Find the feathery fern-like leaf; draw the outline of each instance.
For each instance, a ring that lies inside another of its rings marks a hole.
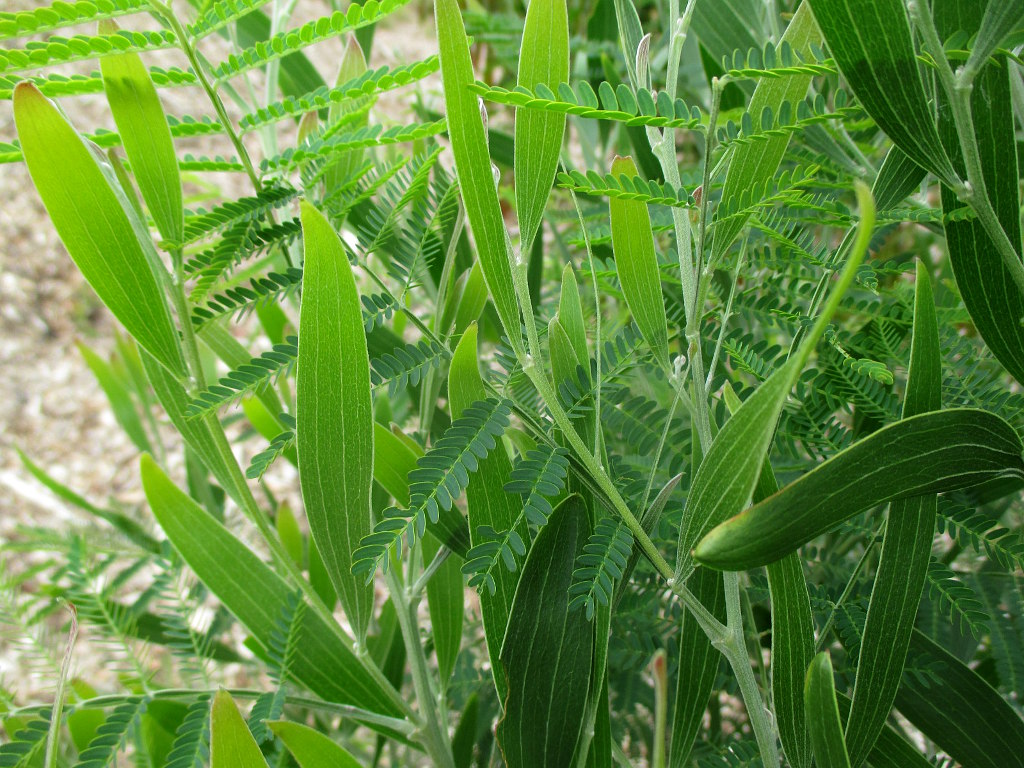
[[[239,367],[220,379],[218,383],[212,386],[195,396],[187,406],[185,412],[186,418],[195,418],[211,412],[273,382],[276,378],[290,370],[298,356],[297,337],[289,336],[285,343],[276,345],[270,350],[253,359],[247,364]]]
[[[588,621],[593,619],[598,605],[605,606],[609,605],[615,589],[616,582],[622,578],[633,546],[633,537],[627,526],[620,520],[603,518],[597,524],[582,552],[577,558],[569,593],[570,598],[569,605],[570,610],[584,608]]]

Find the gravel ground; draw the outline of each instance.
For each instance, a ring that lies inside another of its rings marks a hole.
[[[35,191],[24,164],[0,165],[0,393],[0,545],[16,539],[19,526],[36,525],[61,530],[90,523],[81,513],[56,498],[25,471],[14,448],[19,448],[56,478],[90,500],[100,504],[111,498],[142,509],[143,499],[137,471],[137,451],[117,425],[105,397],[74,345],[80,339],[102,354],[109,354],[116,325],[74,266],[60,242]],[[436,52],[429,18],[412,11],[377,31],[371,66],[412,60]],[[29,679],[13,643],[0,648],[0,685],[14,685],[23,700],[48,688],[52,680]],[[83,130],[114,127],[102,96],[64,98],[60,103],[76,126]],[[175,115],[212,113],[199,89],[185,88],[160,91],[166,110]],[[203,154],[232,154],[225,136],[214,136],[183,142],[179,150]],[[320,71],[330,80],[343,43],[336,40],[319,45],[314,51]],[[0,103],[0,141],[12,141],[16,136],[10,101]],[[150,65],[186,67],[183,54],[161,51],[146,56]],[[98,669],[85,632],[76,649],[77,668]],[[409,91],[382,100],[376,114],[400,115]],[[225,57],[225,42],[216,36],[203,40],[202,50],[213,62]],[[217,180],[236,195],[247,194],[244,177],[235,176]],[[51,69],[67,74],[96,70],[95,61]],[[143,15],[120,19],[122,26],[154,27],[154,22]],[[4,11],[37,8],[33,0],[7,0]],[[294,24],[305,21],[301,13],[312,13],[324,3],[301,3]],[[294,473],[285,473],[276,479],[282,490],[294,485]],[[17,554],[19,570],[31,559]],[[258,142],[253,134],[247,144],[254,150]],[[171,466],[172,474],[183,475],[179,467]],[[254,82],[258,93],[263,84]]]

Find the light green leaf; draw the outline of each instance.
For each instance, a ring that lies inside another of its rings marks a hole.
[[[266,723],[272,732],[284,743],[301,768],[360,768],[358,761],[347,751],[323,733],[303,724],[285,721],[274,721]]]
[[[1021,441],[1014,429],[999,416],[977,409],[964,408],[921,414],[886,426],[829,459],[771,497],[713,529],[698,545],[694,556],[700,563],[724,570],[741,570],[772,562],[868,508],[894,500],[964,488],[1006,476],[1024,478]]]
[[[1024,296],[1012,278],[991,238],[977,219],[957,220],[947,215],[963,207],[954,192],[944,186],[942,193],[943,218],[953,274],[967,310],[986,344],[1002,365],[1020,382],[1024,382]],[[973,83],[971,109],[986,192],[1001,225],[1019,256],[1021,252],[1021,233],[1019,213],[1019,185],[1015,129],[1007,60],[1001,56],[998,64],[991,62],[984,65]],[[948,36],[960,30],[972,35],[979,30],[984,3],[962,3],[956,0],[943,0],[934,4],[935,22],[940,35]],[[960,141],[954,119],[944,96],[940,95],[939,133],[958,171],[965,171],[959,150]]]
[[[499,445],[480,461],[477,471],[471,477],[466,492],[471,544],[476,545],[487,540],[480,528],[486,525],[495,531],[507,531],[515,525],[521,509],[521,499],[503,490],[511,469],[511,463],[503,446]],[[517,566],[514,572],[506,568],[496,569],[494,594],[484,589],[480,595],[481,613],[488,653],[499,698],[504,700],[508,690],[503,669],[499,657],[522,564],[523,558],[513,553]],[[477,325],[470,325],[453,353],[449,372],[448,393],[452,416],[457,419],[464,409],[486,395],[479,369],[479,356],[477,346]],[[529,530],[524,518],[514,527],[523,542],[529,541]]]
[[[892,141],[917,163],[931,171],[947,183],[955,181],[956,175],[939,138],[919,71],[909,22],[903,0],[807,0],[840,71],[867,112]]]
[[[51,101],[43,96],[34,85],[22,81],[14,90],[14,115],[25,160],[34,183],[60,237],[70,255],[97,295],[141,346],[178,378],[185,377],[185,365],[178,337],[162,287],[159,261],[149,236],[129,212],[132,208],[118,186],[105,174],[98,158]]]
[[[807,671],[805,686],[805,706],[810,738],[817,764],[821,768],[850,768],[850,762],[843,737],[842,726],[834,687],[833,670],[828,654],[822,651],[813,659]]]
[[[515,155],[514,164],[515,188],[522,252],[529,252],[539,229],[558,163],[566,119],[565,113],[556,113],[537,110],[517,110],[515,118]],[[531,90],[540,83],[553,91],[569,79],[569,33],[566,0],[530,0],[527,9],[519,60],[518,85]]]
[[[568,590],[571,584],[573,565],[590,534],[587,511],[579,496],[570,496],[556,508],[538,535],[527,558],[516,593],[500,658],[508,680],[508,695],[505,701],[504,716],[497,726],[497,739],[508,768],[562,768],[570,764],[584,719],[587,693],[590,682],[593,632],[582,611],[569,611]]]
[[[435,15],[449,135],[462,197],[475,241],[484,277],[505,332],[515,349],[522,347],[520,314],[513,285],[508,237],[505,228],[488,150],[487,135],[477,98],[467,88],[475,81],[468,42],[457,0],[435,0]]]
[[[324,177],[326,194],[352,181],[352,176],[358,170],[366,151],[363,147],[339,152],[335,159],[331,161]],[[365,55],[355,35],[350,33],[347,37],[336,80],[336,86],[340,86],[357,78],[367,70]],[[332,125],[347,115],[364,107],[364,99],[353,100],[347,99],[338,103],[333,103],[328,111],[328,123]],[[369,125],[369,112],[365,113],[349,125],[353,129]]]
[[[184,212],[180,172],[168,122],[148,70],[137,53],[131,52],[100,57],[100,69],[109,105],[136,182],[162,239],[181,243],[184,233]],[[119,29],[113,20],[99,22],[99,34],[112,35]]]
[[[1019,765],[1024,754],[1024,720],[977,672],[915,628],[912,634],[907,664],[930,670],[939,679],[929,685],[911,676],[905,677],[896,699],[896,708],[929,739],[961,765],[977,768],[1002,768]]]
[[[446,689],[452,677],[462,638],[464,602],[464,587],[461,569],[463,559],[451,553],[435,572],[426,585],[429,614],[438,669],[438,677],[441,682],[442,689]],[[430,564],[441,548],[436,538],[425,536],[423,540],[423,564]]]
[[[233,700],[228,692],[222,689],[215,695],[211,712],[210,749],[211,768],[266,768],[267,764],[257,743]]]
[[[294,590],[247,547],[174,485],[147,454],[141,460],[142,480],[147,499],[158,522],[181,557],[219,600],[264,647],[269,647],[283,605]],[[403,717],[399,696],[368,663],[354,653],[351,640],[336,626],[328,626],[314,610],[305,610],[303,614],[291,670],[295,680],[325,700],[346,704],[392,718]]]
[[[480,261],[474,261],[473,267],[469,270],[456,313],[454,334],[460,335],[468,328],[470,324],[478,321],[487,301],[487,286],[484,279]]]
[[[720,205],[733,210],[743,195],[753,189],[764,189],[774,177],[790,142],[789,132],[762,142],[748,143],[736,147],[730,160]],[[799,74],[759,80],[746,112],[759,117],[768,107],[777,115],[783,103],[797,104],[805,98],[812,79],[810,75]],[[821,44],[822,38],[807,3],[801,3],[780,42],[788,42],[794,52],[807,57],[811,57],[811,44]],[[716,256],[725,252],[745,225],[747,215],[730,217],[716,223],[714,231],[713,251]]]
[[[353,553],[362,538],[371,532],[370,497],[373,475],[373,416],[368,355],[358,291],[345,249],[330,222],[310,204],[303,202],[301,214],[304,246],[303,294],[300,310],[296,392],[296,434],[302,493],[310,529],[357,639],[365,636],[373,606],[373,587],[352,575]]]
[[[932,494],[892,502],[860,647],[851,711],[847,720],[846,737],[851,763],[856,768],[866,759],[887,718],[897,691],[928,568],[937,510],[937,496]],[[924,262],[917,262],[913,336],[907,388],[903,409],[904,418],[941,407],[942,374],[937,321],[929,276]]]
[[[612,240],[616,270],[626,302],[642,334],[656,356],[667,365],[669,356],[667,321],[651,221],[647,205],[640,201],[611,197],[609,201]],[[610,170],[613,176],[635,177],[639,174],[631,158],[615,157]]]
[[[138,411],[129,393],[128,385],[110,363],[82,342],[76,342],[79,351],[110,403],[115,419],[139,450],[144,452],[152,450]]]
[[[852,281],[867,250],[874,223],[874,205],[867,187],[858,183],[855,187],[861,214],[853,247],[845,268],[812,329],[794,354],[749,397],[718,433],[698,469],[687,498],[683,524],[680,528],[675,575],[677,581],[686,579],[693,570],[691,550],[708,530],[738,513],[745,507],[756,487],[785,399]]]
[[[570,342],[579,363],[587,369],[590,367],[585,324],[581,300],[577,280],[571,264],[566,264],[562,274],[561,289],[559,296],[558,319]]]

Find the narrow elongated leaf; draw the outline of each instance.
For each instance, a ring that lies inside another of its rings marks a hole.
[[[1024,297],[1004,264],[994,243],[979,221],[972,219],[958,221],[945,215],[944,224],[952,269],[965,306],[986,344],[1003,366],[1020,382],[1024,381]],[[1019,255],[1021,251],[1016,140],[1007,60],[999,56],[999,63],[987,63],[976,76],[971,94],[971,108],[986,191],[999,221]],[[971,36],[979,30],[984,3],[943,0],[934,4],[935,23],[942,38],[961,30]],[[940,93],[939,132],[943,142],[955,159],[957,171],[964,172],[957,127],[944,97]],[[942,188],[943,213],[948,214],[963,206],[949,188]]]
[[[180,173],[169,125],[147,67],[143,63],[138,53],[128,52],[100,57],[100,69],[108,102],[136,182],[162,238],[179,243],[184,235],[184,211]],[[114,34],[118,28],[115,22],[108,20],[99,23],[100,34]]]
[[[511,463],[503,447],[499,445],[478,463],[477,472],[471,477],[466,493],[471,542],[474,546],[487,540],[482,530],[485,526],[495,531],[507,531],[513,528],[522,541],[529,541],[529,532],[525,519],[515,526],[521,507],[521,500],[503,490],[511,470]],[[505,568],[495,569],[495,591],[483,590],[480,595],[481,612],[486,643],[499,698],[503,700],[508,690],[499,657],[509,619],[509,614],[519,577],[523,558],[512,552],[516,567],[515,572]],[[470,325],[453,354],[449,374],[448,393],[452,416],[456,418],[475,401],[486,395],[479,369],[476,325]]]
[[[904,200],[908,195],[918,189],[927,172],[897,146],[892,146],[888,152],[872,187],[872,193],[879,211],[887,211]]]
[[[439,677],[443,688],[448,687],[460,648],[463,628],[464,594],[463,579],[461,570],[463,559],[451,553],[438,568],[428,582],[426,588],[430,618]],[[436,539],[425,537],[423,541],[423,554],[424,564],[429,564],[441,548]]]
[[[699,544],[694,555],[700,563],[724,570],[741,570],[772,562],[866,509],[894,500],[959,489],[1007,476],[1024,478],[1021,440],[1011,426],[999,417],[986,411],[962,408],[922,414],[888,425],[834,456],[776,494],[712,530]]]
[[[435,0],[435,15],[449,135],[462,197],[475,241],[484,277],[505,332],[515,348],[522,346],[520,314],[513,286],[508,237],[505,228],[488,150],[487,135],[477,98],[467,88],[475,81],[468,41],[457,0]]]
[[[939,680],[929,685],[909,675],[905,678],[896,699],[896,707],[914,726],[960,764],[974,768],[1002,768],[1020,765],[1024,751],[1024,720],[979,674],[918,630],[913,630],[907,663],[931,670]]]
[[[609,201],[612,240],[616,270],[627,304],[642,334],[656,356],[668,364],[668,343],[667,320],[661,289],[661,282],[650,216],[646,203],[612,196]],[[616,157],[612,163],[611,171],[614,176],[636,177],[638,172],[631,158]]]
[[[589,354],[587,346],[586,331],[581,300],[577,280],[571,264],[566,264],[562,274],[561,289],[559,297],[558,320],[566,334],[575,353],[578,363],[589,369]]]
[[[691,550],[707,531],[738,513],[745,507],[756,487],[785,399],[818,341],[844,293],[849,287],[866,252],[874,222],[874,206],[869,192],[863,184],[857,184],[856,189],[861,216],[857,227],[855,241],[846,265],[814,327],[794,354],[751,395],[727,422],[715,438],[691,485],[679,534],[675,580],[684,580],[693,570]]]
[[[846,749],[834,685],[833,670],[828,654],[822,651],[813,659],[807,671],[805,686],[805,699],[806,715],[815,758],[819,768],[850,768],[850,761]]]
[[[160,277],[161,267],[149,236],[137,220],[119,187],[103,170],[99,159],[50,100],[44,97],[34,85],[24,81],[15,87],[14,115],[25,160],[34,183],[60,237],[69,254],[97,295],[141,346],[178,378],[185,377],[185,364]]]
[[[777,722],[780,739],[788,761],[795,768],[810,766],[811,750],[806,723],[804,700],[804,684],[806,671],[814,656],[814,631],[808,590],[800,557],[794,553],[766,566],[772,619],[770,677],[772,709]],[[778,485],[770,463],[766,458],[752,500],[757,503],[777,492]],[[724,400],[732,413],[739,409],[740,403],[732,388],[727,386],[724,391]]]
[[[311,532],[349,620],[359,639],[365,635],[373,605],[372,586],[352,575],[352,554],[362,538],[371,532],[370,497],[373,474],[373,419],[368,355],[358,292],[345,249],[329,221],[308,203],[302,203],[302,221],[305,257],[299,335],[296,393],[296,433],[302,493]]]
[[[789,143],[790,135],[786,133],[763,142],[747,143],[735,148],[730,161],[722,194],[721,206],[731,208],[744,193],[752,189],[763,189],[775,176]],[[794,105],[804,99],[812,79],[810,75],[799,74],[759,80],[747,110],[752,115],[761,115],[767,107],[776,115],[784,103]],[[812,45],[821,45],[822,37],[807,3],[801,3],[781,40],[789,43],[795,53],[810,57]],[[742,229],[747,219],[746,215],[737,215],[717,222],[714,229],[713,250],[716,255],[724,253]]]
[[[522,250],[528,252],[539,229],[556,170],[566,121],[566,114],[534,110],[517,110],[515,120],[515,154],[514,165],[516,198]],[[519,59],[518,85],[531,90],[540,83],[553,92],[569,78],[569,33],[566,0],[533,0],[528,4]]]
[[[174,547],[197,576],[264,648],[269,647],[280,613],[279,609],[293,592],[292,588],[247,547],[174,485],[148,455],[140,460],[143,487],[155,517]],[[329,627],[314,610],[305,610],[302,615],[290,669],[294,679],[325,700],[347,704],[389,717],[402,718],[398,694],[353,651],[351,642],[337,626]]]
[[[912,159],[949,184],[957,178],[940,141],[918,68],[908,17],[902,0],[807,0],[841,72],[865,109],[887,136]]]
[[[497,736],[506,764],[511,768],[563,767],[570,764],[585,715],[585,703],[590,679],[593,642],[592,628],[581,611],[569,611],[568,590],[571,583],[573,564],[590,534],[586,508],[578,496],[570,496],[556,508],[535,541],[525,564],[512,608],[508,631],[499,657],[507,676],[509,689],[504,715],[497,728]]]
[[[933,768],[933,763],[927,758],[890,725],[886,723],[883,727],[868,757],[868,763],[874,768]],[[849,716],[851,705],[851,699],[841,693],[837,693],[837,700],[842,718],[846,720]]]
[[[255,739],[233,700],[228,692],[222,689],[215,695],[211,711],[210,750],[211,768],[266,768],[267,764]]]
[[[100,385],[110,404],[116,420],[135,445],[141,451],[151,451],[148,437],[138,412],[131,398],[127,384],[110,363],[80,341],[77,346],[83,358]]]
[[[270,729],[285,745],[301,768],[360,768],[358,761],[346,750],[323,733],[300,723],[284,721],[267,722]]]
[[[887,718],[897,691],[927,572],[937,512],[937,496],[931,494],[892,502],[859,652],[852,706],[846,727],[846,740],[852,765],[857,768],[866,758]],[[904,417],[940,408],[942,383],[938,328],[929,275],[923,263],[918,260],[917,267],[913,338],[906,396],[903,408]]]
[[[683,611],[679,648],[679,661],[672,717],[669,765],[673,768],[681,768],[690,765],[690,754],[717,678],[722,654],[713,647],[708,636],[688,611]],[[722,575],[710,569],[702,568],[697,570],[690,582],[690,589],[706,608],[722,623],[726,620],[725,594]]]

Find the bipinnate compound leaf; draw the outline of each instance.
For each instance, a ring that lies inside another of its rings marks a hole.
[[[188,496],[176,487],[149,455],[143,455],[140,466],[144,492],[156,519],[173,546],[196,575],[263,647],[270,647],[281,608],[295,591],[253,552]],[[355,654],[351,641],[337,625],[329,626],[314,610],[304,610],[290,670],[294,679],[324,700],[347,704],[388,717],[401,718],[403,714],[399,696],[368,661]]]
[[[105,161],[89,147],[51,100],[44,97],[32,83],[22,82],[14,90],[14,116],[24,157],[37,190],[67,251],[94,291],[136,341],[177,378],[185,377],[185,363],[163,286],[166,281],[154,246],[113,176],[104,172]]]
[[[500,658],[508,683],[508,695],[504,703],[504,716],[498,724],[497,739],[508,768],[562,767],[570,764],[583,723],[590,679],[594,639],[592,627],[582,611],[571,611],[568,605],[573,566],[589,535],[588,514],[580,496],[569,497],[556,508],[535,541],[526,560],[515,596]]]
[[[211,768],[266,768],[267,764],[258,745],[230,694],[222,689],[215,695],[211,711],[210,752]]]
[[[815,759],[819,768],[850,768],[850,763],[845,744],[833,677],[833,670],[829,655],[825,652],[821,652],[813,659],[807,671],[805,685],[805,700],[806,716]]]
[[[979,409],[962,408],[920,414],[881,428],[831,458],[769,498],[716,527],[699,543],[694,554],[699,563],[723,570],[743,570],[775,561],[862,511],[890,501],[960,489],[1008,476],[1024,479],[1021,439],[1010,425],[999,416]]]
[[[477,250],[484,277],[505,332],[514,347],[521,346],[521,320],[513,284],[510,259],[510,246],[502,215],[488,149],[487,134],[477,97],[467,89],[475,81],[468,40],[457,0],[435,0],[435,16],[449,136],[461,193]]]
[[[304,724],[287,721],[267,722],[268,727],[285,745],[301,768],[360,768],[358,761],[346,750],[325,734]]]
[[[162,238],[169,241],[181,242],[184,234],[184,214],[182,190],[179,168],[167,119],[148,70],[138,53],[130,52],[100,57],[100,69],[109,106],[139,190]],[[118,28],[114,21],[108,20],[99,23],[100,34],[114,34]]]
[[[612,197],[609,201],[612,240],[617,275],[628,306],[642,334],[655,355],[664,363],[669,363],[667,320],[650,215],[646,202]],[[636,177],[638,172],[632,158],[615,157],[610,170],[613,176]]]
[[[565,114],[538,110],[516,110],[514,155],[515,188],[522,252],[528,252],[539,229],[558,163],[566,119]],[[531,90],[540,83],[553,91],[569,79],[569,30],[566,0],[531,0],[527,7],[519,62],[518,85]]]
[[[988,348],[1018,382],[1024,381],[1024,296],[1004,264],[995,243],[977,218],[963,219],[949,215],[964,206],[953,191],[944,187],[942,191],[943,219],[952,270],[965,307]],[[1019,259],[1021,252],[1021,237],[1017,148],[1007,59],[1001,56],[982,67],[973,84],[970,103],[979,158],[987,196]],[[943,0],[934,4],[935,24],[943,39],[959,31],[971,35],[978,32],[985,3]],[[959,151],[960,137],[947,100],[940,94],[939,133],[959,172],[964,173],[965,167]]]
[[[810,7],[840,71],[869,115],[895,144],[912,159],[947,183],[952,183],[957,177],[940,140],[918,67],[909,21],[903,0],[809,0]]]
[[[851,710],[846,723],[846,740],[851,764],[856,768],[866,759],[888,716],[899,685],[908,646],[921,598],[929,562],[937,512],[937,495],[929,494],[892,502],[890,509],[860,647]],[[940,408],[942,379],[938,327],[929,274],[923,262],[917,261],[913,335],[907,387],[903,410],[904,417]]]
[[[302,493],[311,532],[349,620],[359,639],[365,635],[373,605],[372,586],[352,574],[353,553],[362,538],[371,532],[370,494],[373,477],[373,419],[369,364],[360,299],[348,257],[333,226],[319,211],[304,201],[301,213],[304,245],[303,295],[300,311],[296,393],[296,434]]]

